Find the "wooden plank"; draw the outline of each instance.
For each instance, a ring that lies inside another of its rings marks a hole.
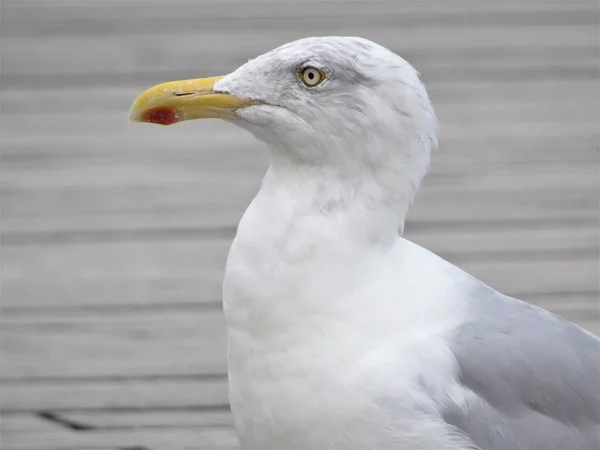
[[[7,264],[8,276],[4,281],[12,281],[11,273],[17,273],[16,279],[29,279],[36,275],[19,268],[29,264],[43,263],[43,258],[52,258],[57,254],[53,246],[69,244],[71,248],[60,252],[58,259],[62,265],[81,248],[83,252],[91,252],[99,244],[115,258],[134,258],[142,251],[141,258],[159,259],[158,249],[154,249],[152,242],[158,242],[159,248],[173,246],[177,252],[176,241],[193,242],[202,258],[203,263],[209,263],[209,268],[222,268],[230,245],[235,233],[235,226],[215,230],[198,228],[178,229],[142,228],[130,231],[117,228],[78,233],[75,229],[64,233],[5,233],[4,237],[7,255],[11,256]],[[433,223],[431,228],[425,223],[409,222],[403,236],[435,252],[471,255],[471,259],[476,258],[478,253],[488,254],[494,252],[501,256],[507,252],[522,251],[525,258],[529,252],[546,250],[557,253],[571,251],[576,252],[598,249],[598,221],[590,220],[590,222],[546,224],[530,227],[516,223],[512,226],[499,224],[494,228],[491,223],[479,227],[466,223],[461,227]],[[56,273],[52,265],[45,264],[52,269],[52,274]],[[78,272],[74,271],[73,275],[78,278]],[[198,273],[198,279],[204,276]]]
[[[313,35],[313,31],[328,28],[342,31],[352,26],[356,29],[376,33],[395,27],[398,33],[416,32],[423,29],[445,30],[454,26],[459,33],[467,30],[482,33],[487,29],[518,29],[528,25],[534,33],[542,33],[549,28],[569,27],[573,29],[593,26],[599,22],[588,7],[577,11],[575,7],[560,11],[538,7],[530,10],[494,11],[489,8],[479,12],[472,2],[455,2],[458,8],[447,12],[429,5],[427,11],[411,11],[406,2],[377,2],[378,8],[369,7],[373,3],[353,1],[343,8],[328,2],[321,2],[316,10],[306,8],[303,4],[279,6],[275,3],[254,2],[251,8],[239,2],[237,14],[225,14],[224,9],[217,1],[203,2],[202,6],[188,3],[181,6],[182,11],[164,11],[163,5],[153,8],[149,5],[135,23],[128,18],[130,14],[139,14],[131,11],[131,3],[111,6],[110,17],[102,17],[103,8],[94,7],[98,13],[94,16],[72,7],[65,10],[59,20],[51,18],[56,12],[56,4],[52,6],[44,20],[40,21],[41,11],[25,16],[23,8],[16,7],[15,3],[8,1],[5,13],[6,36],[12,39],[26,37],[49,39],[59,37],[129,37],[149,34],[153,31],[157,34],[169,34],[212,33],[226,29],[233,35],[242,32],[263,34],[267,24],[270,32],[302,32],[306,35]],[[471,6],[467,11],[460,11],[460,3]],[[237,26],[243,17],[244,26],[241,30]],[[243,16],[240,10],[248,9],[248,16]],[[143,22],[151,23],[154,27],[150,30]],[[212,47],[218,47],[219,43],[215,42]],[[179,15],[187,9],[185,16]],[[410,42],[415,47],[418,43]]]
[[[215,60],[198,68],[183,69],[165,66],[161,71],[147,71],[139,70],[126,72],[48,73],[34,72],[3,76],[3,90],[25,90],[38,91],[48,89],[65,89],[69,87],[76,90],[111,86],[130,86],[142,88],[164,81],[165,79],[213,76],[217,73],[225,74],[238,67],[248,60],[249,50],[243,56],[232,61],[223,62]],[[519,64],[515,64],[514,71],[484,69],[478,70],[466,76],[455,68],[447,71],[437,71],[433,68],[427,72],[423,72],[423,79],[428,87],[454,87],[468,85],[493,85],[519,82],[522,86],[532,86],[540,83],[559,82],[573,86],[582,82],[594,82],[594,68],[584,64],[576,64],[572,67],[565,63],[564,68],[555,61],[551,64],[532,67],[524,74],[516,74]],[[594,46],[585,45],[577,48],[560,48],[561,52],[575,52],[586,53],[596,51]],[[422,66],[417,58],[401,49],[397,51],[418,68]],[[462,50],[467,53],[487,52],[486,48]],[[538,50],[545,52],[556,52],[556,47]],[[512,48],[504,48],[500,52],[511,52]],[[420,49],[418,54],[427,53],[427,49]],[[578,91],[574,90],[575,96]]]
[[[29,434],[14,433],[7,433],[3,438],[2,450],[146,450],[239,450],[240,448],[233,428],[227,427],[214,427],[208,428],[164,430],[159,429],[143,430],[134,429],[111,431],[87,431],[83,433],[77,433],[64,431]]]
[[[39,321],[33,325],[43,334],[39,337],[26,332],[18,339],[15,323],[7,330],[5,360],[9,370],[5,375],[3,393],[3,407],[5,412],[74,409],[141,409],[188,408],[200,405],[214,407],[226,405],[225,348],[223,334],[204,331],[206,336],[186,341],[183,333],[178,333],[176,338],[166,339],[157,332],[148,332],[144,338],[146,347],[130,338],[109,338],[107,342],[101,342],[106,333],[83,333],[79,332],[59,333],[44,330],[44,323]],[[575,295],[570,303],[567,295],[560,297],[560,302],[536,299],[535,303],[563,316],[593,331],[599,328],[600,312],[592,296],[584,297]],[[117,320],[120,335],[136,332],[136,321],[130,320]],[[45,325],[74,325],[76,321],[47,321]],[[220,370],[223,375],[201,375],[211,363],[210,370]],[[171,322],[172,329],[182,323],[189,326],[192,321],[183,317],[179,322]],[[19,354],[9,352],[11,347],[26,349]],[[220,362],[208,361],[211,356]],[[21,330],[26,330],[25,324],[20,324]],[[156,353],[150,350],[158,346]],[[96,327],[101,320],[95,319]],[[203,345],[194,345],[203,341]],[[35,371],[30,370],[35,364]],[[153,358],[157,361],[146,361]]]
[[[112,429],[145,428],[196,428],[213,426],[224,427],[233,427],[233,418],[230,410],[207,410],[187,411],[183,410],[159,411],[150,410],[136,411],[109,412],[98,410],[92,411],[61,412],[60,416],[73,421],[88,424],[97,429],[108,430]]]
[[[152,310],[158,315],[165,311],[182,311],[203,312],[209,307],[218,308],[221,297],[221,282],[217,279],[203,281],[196,278],[165,278],[155,280],[82,280],[70,285],[68,289],[57,283],[38,281],[31,287],[23,286],[21,282],[6,283],[3,287],[4,298],[1,311],[6,317],[10,314],[27,314],[33,312],[52,314],[59,310],[76,309],[91,315],[106,313],[134,313]],[[526,291],[513,288],[508,280],[497,286],[502,286],[504,292],[518,296],[530,293],[556,293],[558,288],[568,288],[568,292],[576,293],[588,288],[588,292],[597,292],[597,288],[591,287],[594,281],[591,273],[584,286],[579,287],[572,283],[565,283],[572,276],[558,273],[553,275],[560,278],[551,283],[550,287],[556,287],[551,291],[540,291],[534,283],[521,282],[518,286]],[[554,266],[569,272],[571,268],[568,260]],[[593,268],[593,262],[588,262],[579,266]],[[537,264],[533,261],[529,265],[533,271],[537,270]],[[488,276],[482,269],[477,268],[479,275]],[[460,267],[466,265],[459,262]],[[540,258],[546,256],[541,253]]]
[[[513,14],[515,19],[522,18],[532,24],[547,23],[548,19],[569,23],[582,14],[593,16],[597,6],[592,0],[575,0],[567,3],[555,0],[504,1],[495,3],[483,4],[466,1],[455,1],[451,6],[445,1],[407,2],[400,4],[392,0],[377,1],[374,9],[372,1],[345,1],[342,9],[339,1],[305,0],[301,2],[276,0],[247,2],[228,0],[226,5],[252,24],[254,19],[263,19],[269,23],[274,19],[287,17],[299,21],[306,21],[312,18],[319,18],[313,12],[317,5],[320,15],[328,20],[355,18],[386,18],[393,11],[392,19],[404,19],[408,25],[424,20],[438,24],[440,20],[447,19],[453,23],[460,23],[465,17],[472,19],[465,24],[470,25],[484,18],[503,23],[507,22],[505,14]],[[169,23],[189,25],[190,19],[201,15],[207,24],[221,23],[220,20],[231,20],[236,16],[224,14],[220,2],[206,0],[198,4],[183,0],[174,0],[169,9],[159,2],[148,2],[144,8],[139,8],[135,2],[125,1],[108,6],[100,0],[89,0],[84,3],[61,0],[52,0],[41,3],[28,0],[5,0],[8,34],[31,33],[45,34],[50,32],[68,34],[76,33],[105,34],[115,30],[126,34],[132,27],[135,32],[138,28],[129,22],[127,13],[134,11],[141,22],[159,17]],[[67,23],[68,27],[57,27],[64,24],[66,16],[76,23]],[[34,29],[40,22],[48,24],[40,29]],[[106,28],[99,27],[101,23],[114,26]],[[93,8],[96,14],[90,15],[88,11]],[[20,29],[17,24],[30,26]]]
[[[228,229],[220,236],[180,233],[166,234],[167,239],[160,235],[148,235],[136,242],[132,237],[111,240],[109,236],[100,235],[97,241],[91,239],[87,242],[67,239],[47,242],[23,241],[14,246],[7,242],[4,253],[6,259],[3,282],[7,283],[34,280],[38,282],[53,282],[68,289],[80,281],[127,280],[135,279],[152,280],[166,275],[176,280],[194,276],[203,281],[220,278],[233,237],[234,229]],[[499,259],[510,259],[510,254],[521,252],[521,260],[535,261],[535,255],[542,251],[548,251],[548,258],[558,261],[573,259],[568,254],[581,255],[582,259],[594,259],[593,252],[598,250],[598,229],[591,223],[587,226],[576,227],[519,229],[495,230],[450,229],[444,232],[419,228],[418,224],[409,228],[405,237],[441,255],[449,255],[463,261],[478,263],[492,259],[486,255],[496,254]],[[57,251],[55,245],[70,244]],[[587,256],[583,255],[587,251],[592,252]]]
[[[38,190],[49,191],[75,188],[84,189],[119,188],[124,190],[146,186],[187,185],[193,190],[199,182],[211,184],[218,187],[229,184],[225,177],[234,175],[236,179],[246,177],[249,183],[254,183],[265,169],[263,158],[255,158],[258,162],[250,162],[245,171],[235,172],[227,167],[217,170],[223,163],[214,166],[205,164],[197,168],[182,160],[171,160],[162,166],[156,161],[139,162],[129,158],[118,161],[108,159],[91,164],[83,158],[64,159],[61,164],[57,164],[47,167],[41,164],[33,164],[29,161],[13,163],[4,163],[6,174],[3,179],[5,190],[23,190],[27,192]],[[465,188],[477,191],[518,191],[551,188],[577,189],[582,188],[600,188],[600,179],[597,168],[593,164],[549,165],[539,168],[533,166],[504,168],[498,165],[463,168],[457,164],[449,168],[437,167],[427,178],[422,190],[464,191]],[[244,160],[252,159],[245,156]]]
[[[119,241],[146,241],[170,237],[174,239],[231,236],[247,205],[239,201],[239,208],[232,207],[218,213],[204,214],[195,210],[159,215],[154,214],[114,213],[95,214],[88,212],[84,215],[66,212],[62,215],[35,217],[23,217],[3,218],[3,244],[6,246],[24,243]],[[488,208],[480,203],[471,203],[472,209],[460,205],[455,209],[440,202],[420,206],[420,199],[409,215],[406,226],[407,230],[412,228],[426,230],[470,230],[474,232],[489,229],[494,232],[504,229],[523,229],[531,227],[538,229],[562,229],[570,227],[598,227],[598,213],[594,208],[577,209],[567,212],[532,213],[529,208],[520,208],[516,211]],[[504,206],[511,203],[511,199],[506,199]]]
[[[232,178],[224,192],[218,192],[213,184],[200,181],[194,185],[143,186],[136,189],[129,189],[126,196],[121,189],[60,189],[48,191],[30,191],[5,189],[3,193],[3,221],[8,229],[25,231],[32,228],[41,229],[87,229],[91,227],[116,228],[129,227],[128,223],[150,223],[158,227],[200,224],[204,227],[232,226],[237,224],[247,206],[258,189],[260,176],[253,181],[246,177]],[[430,191],[425,188],[418,195],[414,206],[409,214],[410,220],[431,222],[516,220],[589,219],[598,217],[598,188],[570,189],[557,188],[525,191],[516,193],[474,191],[466,187],[464,192],[448,191]]]
[[[331,30],[330,34],[335,35],[337,31],[351,29],[376,34],[395,28],[398,35],[413,34],[428,30],[430,43],[432,29],[441,34],[452,33],[458,36],[475,31],[482,36],[492,36],[498,39],[498,29],[520,30],[528,26],[532,35],[546,35],[549,29],[569,28],[573,31],[594,27],[599,21],[590,11],[550,11],[538,8],[533,11],[519,11],[493,12],[489,10],[478,13],[472,8],[467,12],[453,11],[449,14],[432,9],[426,12],[413,14],[404,7],[406,3],[378,2],[378,8],[371,8],[357,20],[358,7],[368,6],[369,2],[351,2],[344,8],[337,7],[328,14],[320,4],[316,12],[299,5],[295,7],[275,8],[273,2],[268,11],[259,12],[254,7],[247,17],[236,14],[225,14],[217,2],[203,2],[205,7],[188,4],[187,17],[173,17],[155,9],[155,17],[140,16],[135,23],[127,18],[132,13],[115,5],[111,15],[121,9],[120,17],[116,16],[106,19],[88,15],[70,18],[76,23],[69,23],[69,16],[74,16],[73,10],[66,11],[60,21],[48,19],[43,21],[35,20],[18,19],[12,16],[19,11],[13,8],[14,3],[8,2],[6,25],[6,37],[10,39],[42,38],[46,40],[72,38],[75,32],[78,38],[101,38],[127,37],[134,42],[137,36],[152,35],[189,35],[193,33],[203,37],[227,29],[228,33],[218,42],[214,42],[209,48],[218,49],[221,45],[233,42],[228,36],[236,37],[241,34],[266,36],[265,27],[278,36],[302,33],[306,36],[314,35],[314,31]],[[261,40],[254,40],[250,42],[238,42],[242,46],[257,45]],[[572,42],[564,35],[562,40],[550,41],[564,43]],[[211,15],[210,5],[221,11]],[[523,42],[536,42],[530,35]],[[411,47],[419,47],[420,43],[411,41]],[[236,27],[240,22],[242,16],[245,27]],[[510,36],[506,36],[504,42],[511,43]],[[199,39],[191,43],[196,45],[203,40]],[[151,23],[153,27],[144,26],[144,22]],[[393,43],[406,42],[400,38]],[[469,40],[459,40],[456,44],[460,44]],[[145,14],[152,13],[150,8]]]
[[[73,139],[65,135],[44,137],[24,136],[3,139],[3,163],[9,168],[42,166],[49,170],[67,163],[107,164],[136,166],[142,168],[152,165],[164,166],[168,169],[170,165],[185,166],[196,173],[201,174],[208,171],[227,171],[231,173],[264,171],[267,164],[265,148],[249,135],[234,127],[218,122],[198,122],[198,129],[190,130],[195,135],[177,132],[176,142],[170,135],[151,133],[150,137],[106,136],[100,139],[95,136]],[[451,138],[443,137],[440,150],[432,155],[432,173],[489,171],[499,167],[509,167],[518,171],[544,170],[546,166],[598,163],[597,134],[554,136],[546,134],[538,136],[505,136],[492,139],[463,136]],[[206,136],[211,142],[210,146],[198,144],[197,136]]]
[[[199,312],[192,309],[170,311],[166,308],[155,311],[121,311],[116,313],[96,311],[93,315],[86,311],[64,312],[59,311],[51,315],[37,315],[17,316],[3,315],[3,333],[2,346],[4,383],[8,383],[8,379],[27,378],[49,378],[64,377],[79,378],[86,386],[118,375],[131,378],[130,384],[156,377],[174,376],[173,385],[183,376],[182,382],[190,382],[184,375],[210,376],[217,374],[224,374],[226,370],[226,348],[224,320],[220,310]],[[12,390],[12,384],[5,384],[5,390]],[[20,400],[14,397],[13,407]],[[6,393],[2,404],[7,405],[6,400]],[[125,378],[123,386],[128,385]]]
[[[3,300],[0,310],[3,314],[25,312],[32,308],[39,311],[50,313],[56,308],[78,308],[92,315],[106,310],[125,311],[136,311],[154,309],[159,313],[165,309],[203,311],[214,306],[221,300],[223,268],[220,276],[201,276],[188,277],[167,275],[153,279],[143,278],[108,278],[84,279],[78,276],[71,281],[38,278],[25,283],[24,279],[5,281],[2,286]]]
[[[0,420],[0,435],[5,436],[10,433],[32,433],[47,432],[60,431],[61,427],[55,423],[47,421],[32,413],[17,413],[15,414],[3,414]]]
[[[394,21],[375,29],[363,20],[346,22],[328,21],[320,23],[307,16],[308,22],[293,21],[282,29],[270,29],[266,34],[264,25],[254,28],[231,26],[226,36],[222,34],[223,25],[217,30],[195,24],[194,30],[182,30],[179,26],[171,32],[160,28],[160,23],[144,26],[135,34],[124,41],[122,36],[113,33],[102,37],[80,34],[76,40],[71,36],[49,35],[42,39],[37,36],[5,36],[3,77],[7,87],[23,86],[23,75],[32,74],[40,81],[44,75],[52,76],[52,84],[65,86],[86,83],[106,72],[129,74],[134,70],[151,72],[169,67],[171,72],[202,75],[208,75],[209,68],[218,72],[228,71],[252,57],[292,40],[315,34],[352,34],[365,36],[404,53],[397,42],[409,42],[414,55],[434,48],[439,52],[447,49],[466,48],[474,49],[526,47],[530,49],[546,50],[558,47],[567,50],[571,48],[592,47],[596,44],[596,22],[592,16],[582,13],[585,23],[579,26],[571,24],[540,25],[532,28],[529,24],[514,25],[507,34],[505,24],[496,22],[477,27],[477,40],[472,39],[473,27],[458,27],[454,24],[433,24],[435,33],[430,26],[400,27]],[[519,79],[539,79],[541,75],[561,78],[572,75],[578,78],[595,79],[595,68],[592,64],[559,66],[555,57],[550,66],[529,67],[526,60],[520,64]],[[458,65],[450,65],[445,71],[431,70],[431,77],[474,79],[481,77],[500,78],[514,72],[514,68],[501,66],[494,67],[484,66],[479,70],[464,70]],[[65,73],[87,75],[88,80],[74,77],[64,77]],[[214,42],[210,47],[200,47],[199,42]],[[165,35],[168,39],[156,39],[156,35]],[[206,61],[200,70],[198,60]],[[81,51],[93,46],[94,52]],[[31,58],[21,58],[24,51]],[[193,53],[197,58],[188,58]],[[58,47],[64,51],[55,52]]]
[[[224,377],[218,380],[198,380],[188,379],[166,380],[135,380],[135,382],[123,381],[98,381],[94,383],[80,383],[73,381],[66,383],[13,383],[3,388],[3,413],[48,410],[57,411],[87,409],[117,410],[160,409],[185,409],[222,408],[228,406],[228,394],[227,381]]]
[[[199,277],[205,279],[221,279],[230,242],[229,240],[209,240],[198,242],[190,240],[148,243],[142,242],[118,242],[99,245],[91,244],[77,244],[61,247],[59,251],[50,247],[20,247],[8,248],[4,253],[6,264],[3,274],[3,282],[35,280],[39,282],[50,281],[62,286],[67,290],[79,281],[97,281],[138,279],[149,281],[167,277],[175,280]]]
[[[198,234],[177,236],[177,229],[172,234],[148,236],[135,243],[126,233],[124,241],[118,239],[111,241],[110,236],[100,235],[96,242],[92,234],[90,242],[62,241],[13,246],[6,244],[3,250],[4,263],[3,272],[4,306],[29,305],[50,306],[54,304],[109,304],[172,303],[190,302],[197,303],[214,302],[220,298],[220,284],[233,233],[232,228],[220,237]],[[486,264],[496,261],[510,268],[511,263],[533,270],[546,260],[557,267],[578,264],[582,268],[593,268],[598,253],[597,226],[591,222],[587,227],[546,229],[539,227],[523,230],[518,227],[511,230],[476,231],[468,228],[436,232],[409,226],[408,238],[457,263],[473,266],[487,279],[492,269],[486,269]],[[552,274],[558,284],[579,276],[569,271]],[[502,280],[503,287],[515,291],[508,278]],[[596,278],[591,278],[585,283],[588,287]]]
[[[499,257],[504,253],[521,252],[523,258],[527,258],[527,253],[543,250],[560,252],[594,250],[599,248],[599,230],[591,226],[590,228],[556,229],[549,230],[539,229],[484,231],[463,230],[431,233],[422,232],[417,228],[411,228],[403,236],[436,253],[456,256],[463,259],[469,255],[475,257],[478,253],[489,254],[496,253]]]
[[[85,24],[101,21],[116,22],[120,25],[117,29],[125,31],[130,24],[123,12],[134,10],[141,20],[152,20],[158,16],[165,19],[190,19],[190,11],[201,11],[207,18],[212,20],[235,15],[226,13],[233,9],[243,18],[264,18],[269,20],[281,15],[285,15],[305,21],[318,4],[319,10],[325,17],[362,17],[366,15],[378,15],[392,8],[407,15],[421,13],[429,15],[443,14],[455,19],[455,15],[470,15],[487,14],[493,17],[502,12],[533,13],[543,16],[550,12],[566,13],[571,12],[594,13],[597,9],[597,4],[592,0],[575,0],[568,2],[557,0],[509,0],[501,2],[485,3],[466,1],[456,1],[450,5],[443,0],[429,0],[425,2],[405,2],[400,5],[393,0],[351,0],[304,0],[300,2],[293,0],[254,0],[250,3],[242,0],[227,0],[225,12],[220,1],[204,0],[199,4],[185,0],[173,0],[168,7],[160,2],[147,2],[144,8],[139,8],[138,2],[130,0],[121,2],[115,5],[107,5],[104,0],[88,0],[84,3],[67,0],[48,0],[41,3],[34,0],[6,0],[7,22],[26,23],[34,24],[45,21],[63,23],[66,16]],[[94,9],[95,14],[89,14],[89,9]],[[87,30],[94,33],[102,30]],[[343,1],[344,9],[339,6]],[[375,2],[378,8],[372,8]]]
[[[469,49],[465,48],[448,48],[441,50],[431,46],[418,49],[399,47],[390,42],[391,49],[403,57],[419,70],[428,86],[450,86],[467,82],[479,85],[512,81],[521,84],[533,84],[537,81],[552,81],[572,79],[577,81],[594,82],[594,45],[592,41],[578,46],[539,48],[505,46],[491,43],[486,47]],[[29,83],[33,85],[33,93],[45,87],[63,91],[70,85],[77,90],[90,87],[113,87],[118,90],[122,83],[111,83],[111,79],[123,78],[128,85],[163,81],[165,78],[203,76],[229,73],[247,60],[288,41],[271,41],[262,49],[236,48],[218,50],[203,48],[187,49],[197,55],[196,61],[202,61],[202,65],[195,64],[181,51],[158,47],[157,51],[162,52],[162,56],[156,60],[149,59],[142,67],[132,70],[130,58],[131,53],[145,53],[144,49],[130,49],[129,53],[108,46],[103,49],[106,54],[100,61],[90,62],[90,66],[83,66],[67,58],[64,66],[41,65],[40,61],[22,62],[16,53],[10,61],[6,90],[26,90]],[[42,53],[37,42],[8,38],[12,45],[21,45],[34,53]],[[114,53],[113,57],[121,60],[120,66],[108,68],[101,63]],[[178,41],[178,36],[168,36],[168,41]],[[576,95],[579,89],[576,85],[571,95]],[[49,109],[52,105],[41,105],[42,110]],[[386,43],[375,37],[371,37],[382,44]],[[552,102],[552,98],[539,99]],[[519,69],[519,78],[514,74]],[[42,56],[42,61],[50,58]],[[54,45],[66,45],[62,42]],[[561,93],[558,98],[567,94]]]
[[[25,408],[27,399],[20,400],[20,393],[28,397],[24,386],[53,386],[78,384],[83,392],[88,385],[93,392],[95,385],[135,386],[139,384],[146,386],[163,383],[185,386],[190,383],[218,383],[226,378],[226,347],[224,318],[219,310],[200,312],[194,310],[192,304],[188,309],[170,310],[167,303],[164,308],[154,310],[96,310],[92,315],[89,310],[57,308],[53,311],[21,310],[18,314],[4,313],[2,346],[4,391],[19,389],[18,394],[6,398],[12,399],[12,408]],[[599,292],[591,290],[590,292],[536,292],[519,296],[585,327],[596,329],[600,319]],[[38,408],[54,408],[59,406],[48,403]],[[534,275],[525,273],[522,277],[529,281]]]
[[[45,167],[41,164],[26,160],[4,162],[5,174],[4,185],[7,192],[16,191],[15,195],[36,195],[38,190],[65,195],[69,189],[89,190],[97,193],[102,189],[138,190],[150,186],[161,187],[170,186],[187,188],[191,190],[202,188],[204,184],[212,184],[217,192],[229,184],[228,177],[239,179],[242,185],[258,183],[266,169],[266,163],[259,157],[259,162],[250,163],[244,171],[236,172],[236,163],[231,164],[232,168],[222,167],[223,163],[213,165],[212,163],[191,165],[182,158],[178,160],[167,160],[162,167],[158,156],[156,161],[124,159],[110,160],[110,158],[92,162],[83,158],[66,158],[56,166]],[[516,165],[511,164],[504,166],[499,163],[470,166],[458,161],[454,164],[437,165],[425,181],[419,192],[437,191],[462,193],[466,190],[504,192],[549,189],[578,189],[599,188],[600,182],[596,166],[587,162],[544,164],[540,166],[532,164]]]
[[[596,318],[594,318],[594,319],[582,321],[579,322],[579,325],[591,332],[597,335],[600,335],[600,321]]]
[[[537,306],[552,312],[578,324],[583,326],[584,322],[596,321],[600,321],[600,305],[598,301],[600,297],[600,292],[596,291],[589,292],[569,293],[557,292],[550,294],[546,293],[542,294],[526,295],[523,299]]]
[[[557,106],[563,103],[579,102],[593,103],[593,98],[588,94],[600,90],[594,79],[582,79],[570,85],[568,90],[562,89],[566,81],[557,79],[519,80],[506,77],[502,79],[493,79],[482,77],[475,80],[450,80],[438,79],[426,80],[428,91],[435,104],[456,107],[463,105],[478,105],[482,107],[506,107],[517,105],[522,106],[534,104]],[[79,87],[50,87],[40,86],[3,88],[3,114],[23,114],[51,112],[66,113],[76,111],[120,111],[127,105],[144,89],[148,87],[148,82],[141,80],[132,84],[118,85],[108,82],[102,85]],[[514,71],[518,71],[522,59],[541,58],[551,58],[554,54],[538,53],[523,55],[512,63]],[[576,55],[578,60],[595,61],[595,46],[587,51],[571,51]],[[176,76],[175,68],[171,72],[168,67],[164,71],[155,73],[153,82],[164,81],[165,77]],[[447,69],[439,64],[432,66],[430,72]],[[411,59],[412,63],[421,70],[425,65]],[[512,49],[507,51],[508,55],[516,55]],[[226,70],[234,70],[237,66],[233,65]],[[87,101],[81,101],[84,94]],[[469,70],[470,65],[463,70]],[[547,61],[543,60],[540,65]]]
[[[598,281],[600,270],[598,258],[592,258],[587,261],[556,261],[541,260],[534,263],[517,261],[473,262],[458,263],[461,268],[498,290],[507,293],[518,293],[522,296],[537,292],[562,292],[597,291]]]

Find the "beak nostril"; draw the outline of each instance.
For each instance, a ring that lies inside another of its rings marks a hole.
[[[173,95],[177,97],[192,95],[195,93],[191,92],[174,92]]]

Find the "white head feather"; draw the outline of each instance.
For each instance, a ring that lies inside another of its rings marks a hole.
[[[313,178],[320,174],[327,185],[318,188],[322,198],[314,200],[325,210],[334,211],[337,205],[344,205],[350,200],[387,208],[395,217],[397,228],[402,229],[404,218],[419,186],[429,167],[430,151],[437,147],[437,121],[426,91],[416,70],[403,59],[386,48],[365,39],[352,37],[312,37],[289,43],[251,60],[215,84],[215,91],[260,101],[262,104],[239,109],[237,113],[241,120],[233,120],[271,148],[271,174],[291,168],[310,172]],[[303,84],[298,74],[305,67],[315,67],[327,76],[322,83],[311,88]]]

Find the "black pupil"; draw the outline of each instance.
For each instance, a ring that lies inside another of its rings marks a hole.
[[[314,77],[315,76],[313,72],[309,72],[308,74],[308,78],[312,80]]]

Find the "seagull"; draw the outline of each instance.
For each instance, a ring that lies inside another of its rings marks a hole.
[[[168,125],[191,119],[220,118],[244,128],[268,146],[270,163],[260,189],[241,220],[227,260],[223,289],[224,312],[227,324],[229,393],[236,431],[243,449],[471,450],[476,449],[599,449],[600,437],[600,338],[554,314],[500,293],[431,252],[401,237],[405,217],[430,163],[430,152],[437,148],[438,122],[419,73],[401,57],[374,42],[356,37],[312,37],[291,42],[249,61],[227,76],[168,82],[148,89],[133,102],[129,120]]]

